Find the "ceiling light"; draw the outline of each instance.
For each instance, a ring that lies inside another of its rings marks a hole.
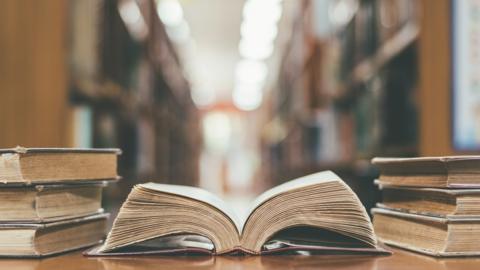
[[[168,35],[174,42],[179,43],[183,43],[187,42],[190,38],[190,28],[188,24],[184,19],[179,25],[172,27],[167,27],[166,31]]]
[[[245,40],[241,40],[239,46],[239,51],[241,56],[245,58],[257,60],[262,60],[267,58],[270,57],[273,52],[273,45],[272,43],[264,44],[257,44],[253,42],[249,42]]]
[[[257,85],[251,84],[241,84],[236,86],[232,94],[233,104],[238,108],[242,110],[249,111],[257,109],[261,105],[263,98],[262,88]]]
[[[170,26],[175,26],[179,25],[184,21],[183,18],[183,11],[182,7],[178,1],[179,0],[159,0],[157,3],[157,12],[160,18],[165,25]]]
[[[246,83],[253,84],[251,83],[258,84],[263,84],[266,78],[268,71],[267,67],[265,63],[261,61],[243,59],[239,62],[237,64],[235,72],[235,75],[237,82],[242,84]]]
[[[245,3],[243,11],[243,16],[244,20],[261,20],[261,21],[277,23],[281,16],[282,10],[281,2],[272,0],[250,0]]]
[[[148,29],[145,21],[142,15],[139,7],[134,0],[123,0],[118,2],[118,8],[120,16],[124,22],[126,26],[128,31],[134,39],[139,40],[144,40],[148,34]]]
[[[357,9],[359,4],[357,0],[341,0],[332,4],[329,9],[329,17],[332,23],[335,27],[340,28],[347,24],[349,22],[350,22],[356,12]]]
[[[244,20],[241,25],[241,33],[242,39],[256,40],[258,42],[268,43],[269,42],[273,42],[277,35],[278,31],[276,24],[256,24],[252,21],[246,21]]]

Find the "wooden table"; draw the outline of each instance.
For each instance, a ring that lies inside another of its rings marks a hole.
[[[195,256],[189,257],[185,256],[175,257],[140,257],[106,258],[87,258],[82,256],[80,252],[69,253],[64,255],[43,259],[0,259],[0,269],[11,270],[27,270],[31,269],[42,270],[61,270],[65,269],[74,270],[115,270],[146,269],[166,269],[170,270],[181,269],[231,269],[235,270],[252,269],[370,269],[374,270],[417,269],[430,269],[439,270],[443,269],[474,270],[480,269],[480,258],[461,258],[437,259],[397,249],[393,249],[395,255],[371,257],[331,255],[327,256],[303,256],[299,255],[295,256],[290,255],[276,256],[229,256],[217,257]]]

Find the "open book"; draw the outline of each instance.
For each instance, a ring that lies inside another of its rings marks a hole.
[[[258,254],[292,250],[347,252],[364,252],[381,253],[385,251],[378,247],[372,224],[363,206],[353,191],[334,173],[327,171],[306,176],[283,184],[264,192],[251,204],[248,216],[241,218],[219,198],[204,190],[192,187],[149,183],[135,186],[122,207],[104,244],[88,252],[87,255],[115,255],[140,253],[145,254],[156,254],[182,252],[193,252],[217,254],[236,253]]]

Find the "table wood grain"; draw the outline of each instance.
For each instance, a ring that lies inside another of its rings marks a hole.
[[[421,269],[443,270],[441,269],[476,270],[480,269],[480,258],[458,258],[438,259],[397,249],[391,249],[395,253],[390,256],[374,256],[316,255],[311,256],[293,255],[263,256],[221,256],[215,257],[203,256],[147,257],[86,258],[79,251],[45,259],[0,259],[0,269],[11,270],[61,270],[65,269],[74,270],[97,270],[166,269],[170,270],[181,269],[231,269],[235,270],[254,269],[360,269],[374,270]]]

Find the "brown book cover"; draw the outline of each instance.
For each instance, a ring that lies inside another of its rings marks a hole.
[[[451,189],[429,188],[420,188],[393,186],[389,186],[379,185],[382,195],[382,202],[376,205],[381,208],[386,208],[398,211],[424,215],[455,218],[480,216],[480,189]]]
[[[118,179],[117,170],[117,156],[122,152],[118,149],[103,149],[63,148],[31,148],[18,147],[9,149],[0,149],[0,185],[25,185],[45,183],[56,183],[60,182],[65,183],[98,181]]]
[[[374,227],[379,240],[386,244],[406,249],[433,256],[443,257],[462,256],[476,256],[480,255],[480,217],[457,217],[453,218],[447,217],[439,217],[416,214],[380,208],[373,208],[372,213],[374,216]]]
[[[107,223],[108,214],[97,214],[84,217],[47,223],[4,223],[0,224],[0,257],[43,257],[87,247],[101,243],[105,235]]]
[[[428,157],[406,158],[383,158],[377,157],[372,159],[372,163],[378,167],[380,171],[379,183],[383,185],[421,187],[456,188],[480,188],[480,156],[445,156],[443,157]]]
[[[92,183],[59,184],[23,186],[12,186],[8,185],[0,188],[0,223],[43,223],[75,218],[82,217],[94,214],[103,213],[103,208],[101,207],[102,193],[103,188],[107,185],[107,182],[96,182]]]

